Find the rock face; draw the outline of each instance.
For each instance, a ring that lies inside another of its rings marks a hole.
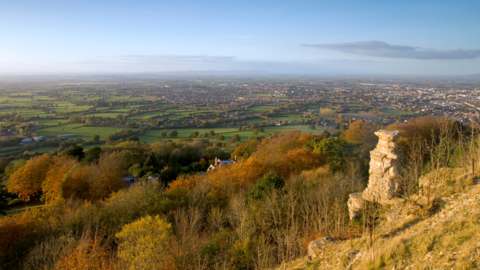
[[[351,194],[348,203],[350,219],[358,218],[364,204],[364,200],[381,203],[382,204],[386,203],[393,198],[397,197],[399,189],[398,164],[398,156],[395,151],[397,141],[400,133],[397,131],[391,131],[381,130],[374,133],[379,137],[379,141],[375,149],[370,152],[371,159],[370,164],[368,187],[361,193],[357,193]]]
[[[351,220],[355,218],[361,217],[360,216],[360,212],[364,205],[364,201],[362,198],[362,193],[360,192],[356,193],[349,194],[348,206],[349,212],[349,216]]]
[[[389,131],[381,130],[375,133],[379,138],[379,142],[374,150],[370,152],[371,157],[369,175],[369,180],[368,187],[363,191],[362,198],[369,201],[375,201],[380,203],[384,203],[397,196],[399,187],[398,172],[398,157],[395,151],[397,141],[400,133],[397,131]]]
[[[322,249],[327,245],[331,243],[335,243],[337,240],[330,237],[326,237],[313,241],[311,241],[308,246],[308,259],[311,260],[314,258],[315,258],[322,255]]]

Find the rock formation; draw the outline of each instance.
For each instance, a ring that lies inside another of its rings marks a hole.
[[[374,133],[379,137],[379,141],[375,149],[370,152],[371,160],[370,159],[369,179],[368,186],[362,194],[362,198],[369,201],[376,201],[380,203],[384,203],[397,196],[399,185],[397,168],[398,170],[398,157],[395,151],[396,143],[400,133],[397,131],[389,131],[381,130]]]
[[[399,135],[399,131],[391,131],[381,130],[374,133],[379,137],[379,141],[375,149],[370,152],[371,159],[370,164],[368,187],[361,193],[357,193],[351,194],[348,203],[350,218],[352,219],[358,217],[363,206],[364,200],[377,202],[382,204],[386,203],[398,195],[399,183],[397,168],[398,170],[398,156],[395,151],[396,145]]]
[[[349,212],[349,216],[351,220],[355,218],[359,218],[360,217],[359,215],[364,205],[364,201],[362,198],[362,193],[360,192],[356,193],[349,194],[348,207]]]
[[[308,258],[310,261],[315,258],[319,256],[323,255],[323,250],[327,244],[335,243],[338,240],[330,237],[326,237],[313,241],[311,241],[308,246]]]

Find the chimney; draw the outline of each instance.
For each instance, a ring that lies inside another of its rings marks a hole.
[[[234,157],[235,163],[237,160],[237,156]]]
[[[218,159],[216,156],[214,166],[217,166],[218,164]]]

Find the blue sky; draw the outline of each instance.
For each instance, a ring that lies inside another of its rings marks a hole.
[[[74,0],[62,1],[5,1],[0,1],[0,72],[124,72],[176,71],[193,70],[264,70],[275,73],[346,74],[466,75],[480,72],[480,1],[279,1],[78,1]]]

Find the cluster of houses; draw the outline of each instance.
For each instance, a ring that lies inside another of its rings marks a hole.
[[[22,139],[20,143],[20,145],[25,145],[32,144],[36,142],[43,142],[45,140],[43,136],[34,136],[36,137]]]
[[[35,136],[31,138],[26,138],[21,140],[20,143],[20,145],[26,145],[33,144],[37,142],[41,142],[45,141],[45,138],[42,136]],[[77,135],[75,134],[65,134],[63,135],[58,135],[58,138],[64,138],[73,137]]]
[[[237,162],[237,158],[235,155],[235,158],[230,160],[221,160],[217,158],[215,158],[214,164],[212,164],[208,167],[207,171],[213,170],[217,168],[220,169],[225,166],[229,164],[236,164]]]

